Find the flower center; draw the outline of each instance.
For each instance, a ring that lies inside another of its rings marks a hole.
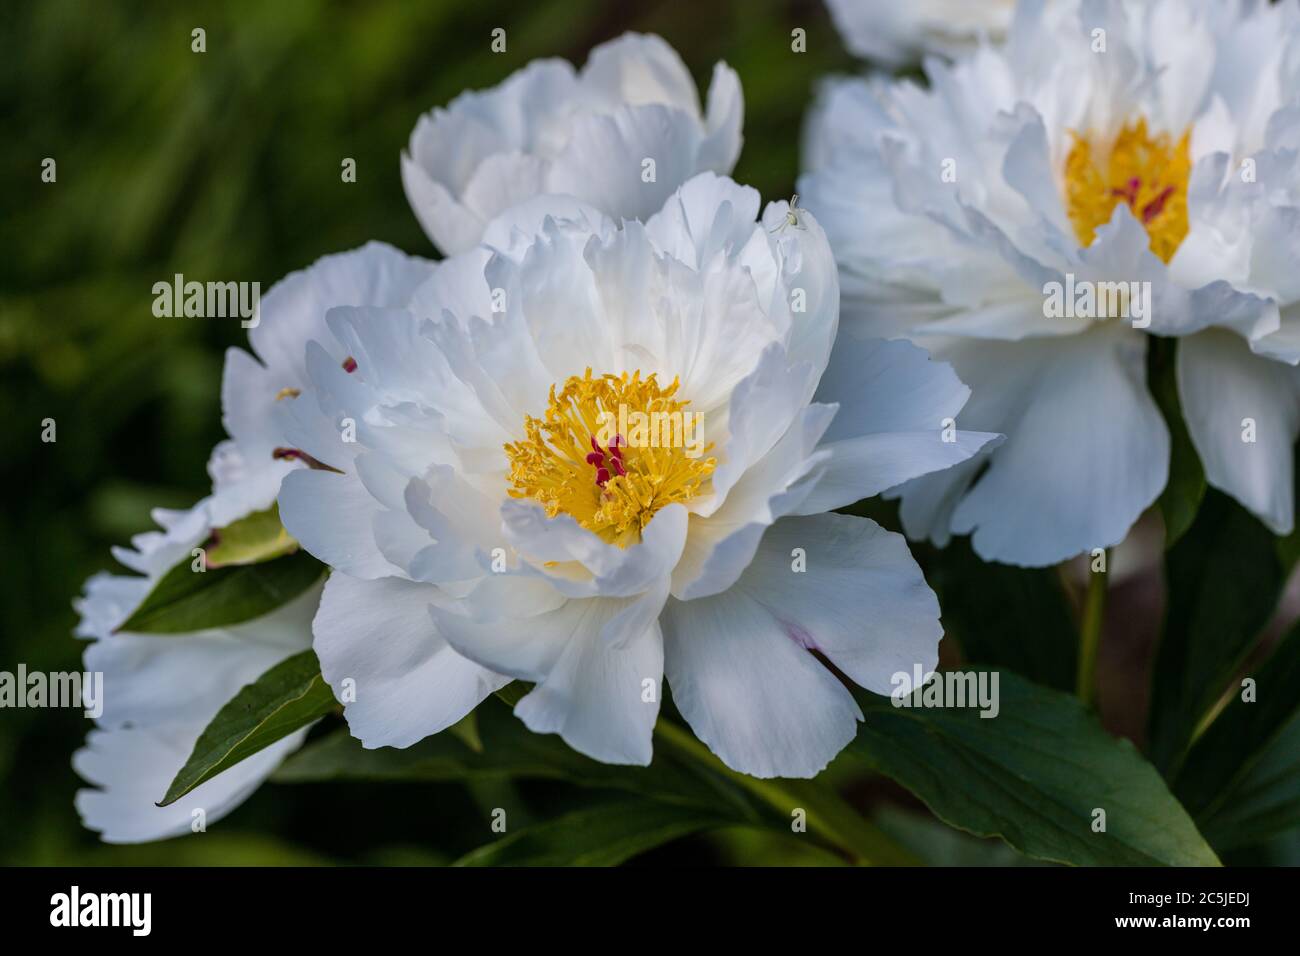
[[[1109,222],[1116,205],[1123,201],[1147,231],[1152,252],[1168,263],[1188,232],[1187,191],[1191,171],[1190,132],[1185,132],[1176,144],[1167,133],[1149,134],[1144,118],[1123,127],[1104,159],[1094,155],[1094,143],[1087,137],[1077,136],[1065,163],[1065,188],[1067,211],[1080,243],[1086,247],[1093,242],[1097,228]]]
[[[570,376],[559,389],[552,384],[544,418],[525,418],[526,439],[504,445],[510,464],[510,497],[533,499],[543,504],[549,517],[566,513],[610,543],[623,547],[639,542],[642,531],[659,509],[674,502],[685,502],[708,491],[716,459],[701,457],[714,446],[702,444],[700,414],[685,410],[689,402],[675,398],[680,382],[661,388],[654,374],[642,379],[640,372],[594,376],[589,368],[583,376]]]

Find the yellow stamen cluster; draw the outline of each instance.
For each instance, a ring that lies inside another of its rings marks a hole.
[[[1188,232],[1187,188],[1191,172],[1190,130],[1175,143],[1168,133],[1149,134],[1145,119],[1125,125],[1104,157],[1094,156],[1094,144],[1089,138],[1077,136],[1066,160],[1064,189],[1068,214],[1080,243],[1086,247],[1094,241],[1097,228],[1109,222],[1116,205],[1124,201],[1148,233],[1152,252],[1168,263]]]
[[[684,503],[711,490],[710,477],[716,465],[715,458],[689,455],[683,446],[628,445],[626,436],[613,437],[621,408],[626,412],[682,414],[689,402],[675,398],[680,382],[661,388],[653,374],[643,379],[640,372],[594,376],[589,367],[583,376],[570,376],[559,389],[552,385],[544,418],[525,418],[526,440],[504,445],[509,461],[510,496],[517,498],[531,498],[543,504],[549,517],[566,513],[605,540],[624,548],[639,541],[643,530],[657,511],[671,503]]]

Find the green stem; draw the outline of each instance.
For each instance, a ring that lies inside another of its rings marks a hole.
[[[735,771],[725,765],[689,731],[661,717],[655,728],[656,735],[680,754],[689,757],[737,784],[785,816],[797,808],[805,809],[810,831],[823,836],[856,863],[864,865],[917,865],[921,862],[881,831],[832,790],[812,780],[783,779],[779,781],[759,779]]]
[[[1094,705],[1096,697],[1096,663],[1102,628],[1107,594],[1107,583],[1108,571],[1091,571],[1081,615],[1076,689],[1077,695],[1084,704],[1090,707]],[[1108,551],[1106,557],[1107,563],[1110,555]]]

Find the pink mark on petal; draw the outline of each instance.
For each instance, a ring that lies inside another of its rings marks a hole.
[[[626,470],[620,458],[614,456],[611,461],[613,468],[617,475],[622,476],[626,475]]]
[[[788,637],[804,649],[812,651],[820,651],[813,636],[805,629],[796,623],[782,620],[780,622]]]
[[[603,464],[604,460],[604,455],[598,452],[591,452],[586,455],[585,462],[594,466],[599,466]]]
[[[610,480],[610,473],[607,468],[602,467],[597,469],[596,480],[597,485],[602,487]]]
[[[603,451],[600,446],[597,442],[596,438],[593,434],[590,438],[590,444],[594,451],[603,455]]]

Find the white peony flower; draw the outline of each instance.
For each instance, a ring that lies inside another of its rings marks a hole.
[[[1099,2],[1022,3],[1004,50],[982,48],[953,64],[927,63],[929,84],[843,79],[826,85],[809,126],[800,190],[827,230],[839,261],[846,321],[863,334],[906,335],[950,363],[974,391],[962,422],[1009,436],[992,454],[902,488],[902,515],[908,531],[944,543],[950,534],[973,534],[974,547],[985,559],[1039,566],[1118,542],[1167,484],[1170,436],[1146,385],[1147,332],[1180,337],[1177,372],[1185,417],[1211,483],[1228,491],[1280,533],[1292,527],[1291,447],[1300,415],[1292,367],[1259,356],[1300,359],[1300,286],[1294,265],[1300,246],[1300,52],[1297,3]],[[1088,291],[1095,302],[1086,315],[1053,312],[1063,297],[1086,306]],[[1258,422],[1258,442],[1242,442],[1247,417]]]
[[[759,195],[726,179],[704,173],[688,181],[647,221],[621,224],[571,199],[541,197],[488,225],[484,246],[446,260],[404,309],[338,308],[327,316],[332,339],[308,346],[311,391],[277,409],[294,444],[328,467],[288,474],[278,500],[287,529],[334,569],[313,626],[325,680],[354,679],[356,699],[344,713],[364,746],[406,746],[446,727],[511,677],[536,683],[515,712],[533,731],[560,734],[573,748],[605,762],[646,764],[665,675],[678,707],[700,738],[731,767],[759,776],[815,774],[853,737],[861,714],[852,697],[814,650],[862,686],[884,695],[895,672],[934,668],[940,632],[938,605],[902,539],[863,518],[824,513],[969,458],[995,436],[956,431],[952,422],[969,394],[951,371],[906,342],[847,342],[827,366],[840,304],[834,262],[818,222],[778,202],[757,223]],[[354,375],[337,367],[339,349],[357,358]]]
[[[402,178],[410,203],[430,239],[448,256],[477,245],[488,222],[513,205],[545,193],[574,195],[613,217],[644,219],[657,210],[679,185],[699,171],[732,172],[742,143],[743,98],[737,74],[722,62],[715,65],[704,114],[693,80],[677,53],[657,35],[628,34],[594,48],[580,73],[562,59],[536,60],[491,90],[464,92],[445,108],[439,108],[420,118],[402,157]]]
[[[929,54],[952,56],[970,51],[981,38],[1001,41],[1011,23],[1015,0],[826,0],[833,21],[847,48],[856,55],[892,67],[914,62]]]
[[[216,713],[244,686],[283,659],[311,645],[311,620],[322,589],[314,587],[274,612],[244,624],[186,634],[138,634],[114,631],[134,612],[159,578],[208,538],[211,530],[207,514],[210,498],[186,512],[157,510],[153,516],[164,529],[135,536],[133,549],[114,549],[116,558],[139,575],[97,574],[86,583],[85,596],[75,603],[81,618],[76,634],[92,640],[83,658],[86,671],[104,673],[104,709],[72,763],[80,775],[97,789],[79,790],[75,804],[84,824],[110,843],[132,843],[163,839],[191,832],[196,810],[203,810],[202,822],[211,824],[238,806],[304,738],[306,730],[295,732],[210,780],[168,807],[156,806],[191,753],[196,740]]]
[[[259,323],[249,330],[255,358],[237,347],[228,350],[222,386],[223,420],[230,438],[217,446],[209,464],[214,493],[186,512],[155,511],[163,531],[136,536],[133,549],[116,549],[117,560],[143,576],[96,575],[87,582],[85,597],[76,603],[82,618],[77,634],[94,639],[84,656],[87,670],[104,672],[107,702],[98,726],[73,760],[79,773],[100,790],[81,790],[76,802],[85,824],[112,843],[155,840],[190,832],[192,810],[202,808],[209,823],[238,806],[301,741],[305,732],[295,733],[230,769],[166,808],[155,807],[209,721],[241,688],[290,655],[311,646],[311,621],[322,589],[315,587],[271,614],[245,624],[184,635],[115,634],[160,577],[218,529],[273,505],[283,475],[308,464],[278,431],[273,409],[299,394],[307,379],[303,356],[307,340],[324,336],[326,311],[335,304],[386,306],[406,303],[415,287],[432,275],[433,265],[380,243],[370,243],[355,250],[325,257],[279,282],[262,298]],[[333,355],[341,368],[349,367],[347,354]]]

